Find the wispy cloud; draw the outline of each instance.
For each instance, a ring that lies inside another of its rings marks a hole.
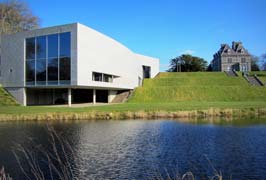
[[[184,54],[190,54],[191,55],[196,53],[196,51],[190,49],[186,49],[188,50],[185,50],[179,53],[181,54],[179,55]]]
[[[169,64],[165,64],[167,63],[163,64],[160,64],[160,71],[167,71],[165,70],[169,69]]]

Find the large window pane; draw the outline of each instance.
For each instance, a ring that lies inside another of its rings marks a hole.
[[[29,85],[34,85],[35,83],[35,60],[29,60],[27,61],[26,62],[26,84]]]
[[[39,36],[41,37],[37,37],[36,40],[37,44],[36,48],[37,52],[37,59],[45,59],[46,57],[46,36]]]
[[[48,38],[48,57],[58,57],[58,34],[52,34],[54,35],[49,35]]]
[[[57,84],[58,82],[58,58],[52,58],[48,59],[48,82],[49,80],[48,84]]]
[[[67,32],[65,33],[61,33],[60,36],[60,57],[70,57],[71,42],[70,33],[71,32]]]
[[[35,38],[29,38],[27,39],[26,40],[26,59],[35,59]]]
[[[36,83],[41,85],[45,85],[46,83],[46,59],[39,59],[41,60],[37,60],[36,69]]]
[[[70,58],[68,57],[63,57],[65,58],[60,58],[60,81],[64,81],[62,82],[63,84],[64,82],[65,81],[70,81],[71,72],[70,71]]]

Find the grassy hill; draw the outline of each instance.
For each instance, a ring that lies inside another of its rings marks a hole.
[[[3,89],[4,88],[0,86],[0,106],[9,106],[18,105],[17,103],[12,96]]]
[[[266,84],[266,71],[254,71],[249,73],[251,75],[252,75],[256,74],[257,76],[261,81],[262,82],[265,84]]]
[[[160,73],[156,78],[152,79],[145,79],[142,87],[137,88],[135,92],[130,99],[128,103],[162,103],[192,101],[208,101],[206,102],[215,101],[266,101],[266,87],[261,87],[253,86],[249,85],[247,81],[242,77],[228,77],[225,73],[221,72],[191,72],[189,73]]]

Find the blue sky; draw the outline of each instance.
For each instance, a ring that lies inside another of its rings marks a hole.
[[[212,56],[220,47],[220,43],[227,43],[231,45],[231,41],[242,41],[244,45],[250,53],[258,56],[266,52],[266,0],[225,0],[221,1],[211,0],[74,0],[66,0],[62,1],[58,0],[24,0],[28,3],[34,14],[41,18],[41,26],[45,27],[75,22],[79,22],[88,26],[111,37],[120,42],[135,52],[142,54],[159,58],[161,63],[160,68],[161,71],[166,70],[170,59],[183,53],[187,53],[204,58],[209,62],[212,58]]]

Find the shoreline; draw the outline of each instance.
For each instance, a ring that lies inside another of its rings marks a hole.
[[[266,117],[266,108],[209,108],[204,110],[191,110],[169,111],[135,111],[115,112],[117,111],[111,112],[94,111],[82,112],[52,112],[42,113],[20,114],[0,114],[0,122],[15,121],[64,121],[87,120],[115,120],[138,119],[161,119],[165,118],[170,119],[177,119],[181,118],[186,119],[202,119],[223,118],[230,119],[250,117],[254,117],[259,118]]]

